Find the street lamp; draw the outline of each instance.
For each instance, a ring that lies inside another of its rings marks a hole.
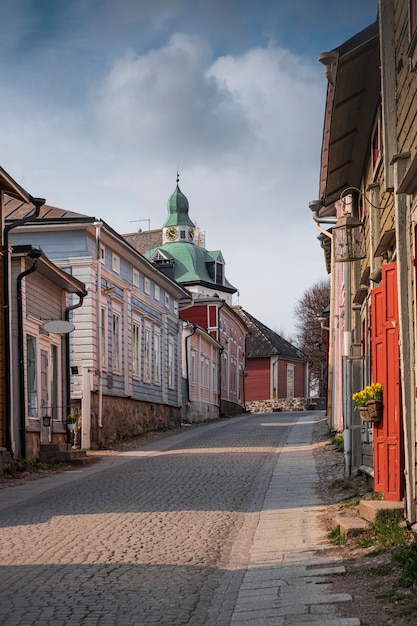
[[[339,218],[332,230],[334,250],[334,258],[335,262],[352,262],[366,257],[362,249],[361,242],[361,233],[363,224],[360,220],[348,214]]]

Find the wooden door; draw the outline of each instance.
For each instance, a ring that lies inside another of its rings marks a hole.
[[[398,319],[397,273],[395,262],[382,267],[382,285],[371,292],[371,299],[372,382],[381,382],[383,386],[384,412],[382,420],[374,425],[374,490],[383,493],[385,500],[400,501],[403,497],[403,465],[402,428],[400,385],[399,346]]]

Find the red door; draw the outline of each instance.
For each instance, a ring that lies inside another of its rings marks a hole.
[[[378,492],[383,492],[385,500],[400,501],[403,497],[403,473],[402,428],[400,385],[398,311],[397,280],[396,262],[382,267],[382,285],[371,292],[371,331],[372,353],[372,382],[382,382],[383,386],[384,412],[382,420],[374,425],[374,489]]]

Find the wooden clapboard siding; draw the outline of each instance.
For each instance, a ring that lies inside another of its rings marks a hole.
[[[263,357],[265,358],[248,359],[246,363],[246,370],[247,376],[245,380],[245,398],[247,402],[253,401],[271,399],[270,380],[270,357]]]

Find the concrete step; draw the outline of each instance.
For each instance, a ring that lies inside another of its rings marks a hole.
[[[362,518],[357,516],[351,516],[338,514],[332,521],[332,528],[334,529],[338,527],[340,528],[340,534],[346,537],[357,536],[369,530],[370,526],[369,522]]]
[[[379,518],[389,519],[403,513],[404,509],[404,502],[396,502],[381,500],[371,500],[365,499],[360,501],[359,508],[359,516],[372,524]]]

